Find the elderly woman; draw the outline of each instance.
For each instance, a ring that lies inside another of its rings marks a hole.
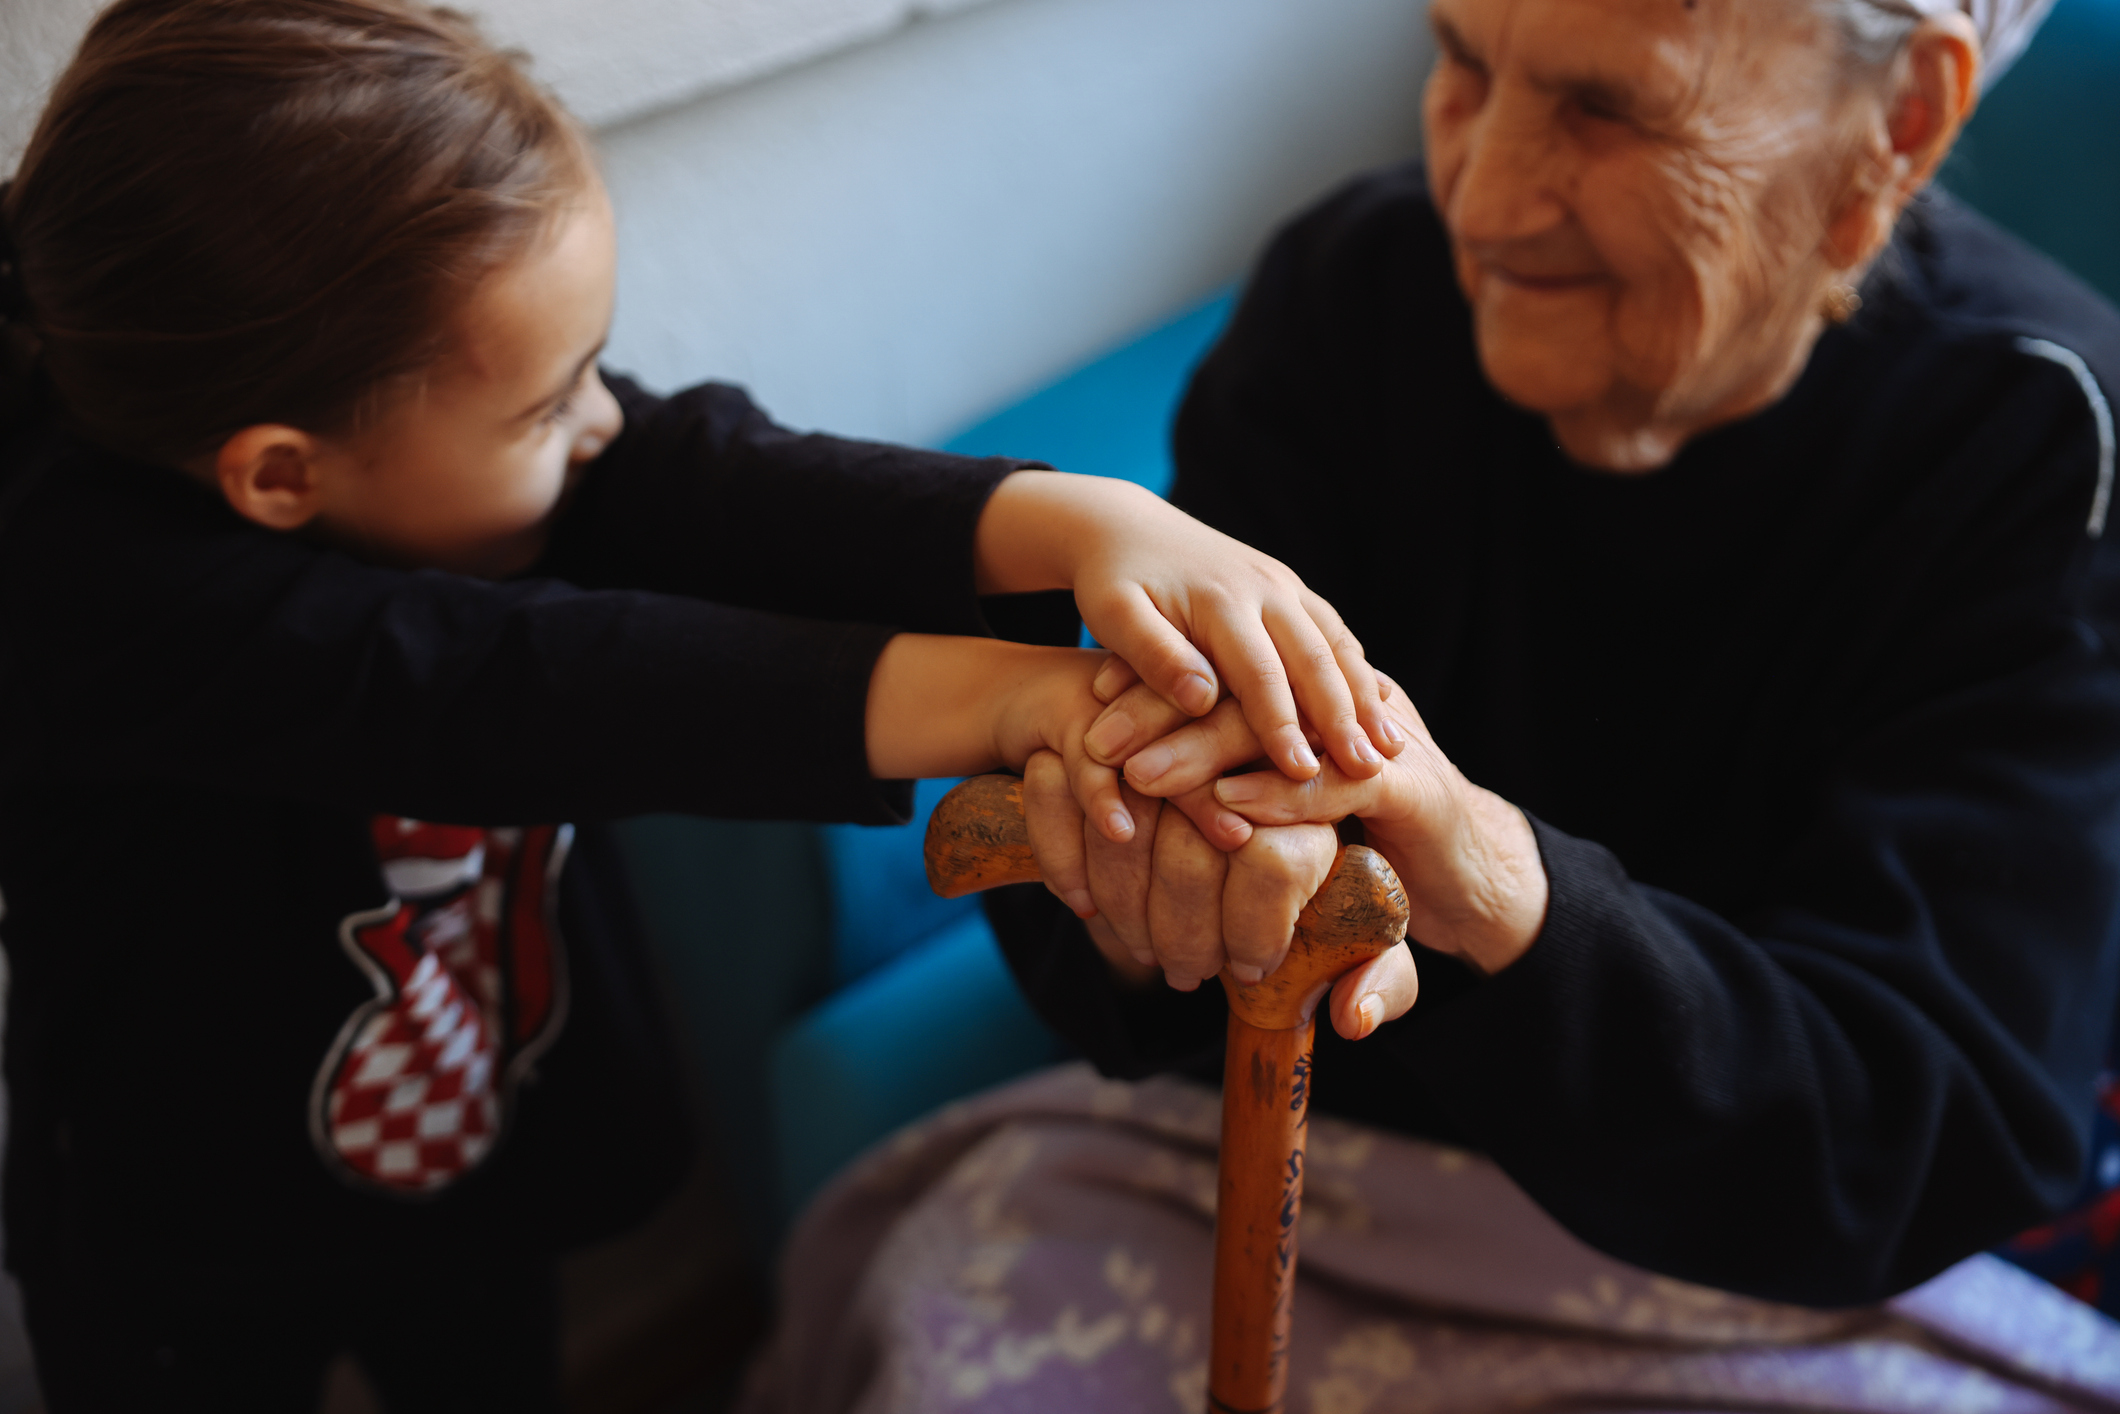
[[[1138,790],[1136,843],[1088,850],[1108,911],[1085,925],[1037,889],[993,901],[1004,948],[1034,1003],[1107,1074],[1216,1073],[1225,1011],[1214,970],[1271,966],[1282,940],[1256,936],[1318,881],[1331,841],[1313,822],[1354,814],[1408,886],[1416,946],[1338,988],[1317,1048],[1314,1109],[1361,1122],[1314,1146],[1304,1260],[1335,1278],[1299,1296],[1293,1404],[1349,1410],[1546,1402],[1902,1407],[1848,1370],[1765,1392],[1801,1360],[1897,1321],[1924,1327],[1867,1367],[1905,1369],[2034,1311],[2053,1325],[1985,1348],[1989,1376],[2071,1328],[2060,1297],[1976,1254],[2058,1213],[2077,1192],[2120,969],[2120,561],[2106,543],[2120,318],[2088,289],[1927,187],[1989,74],[2027,37],[2027,7],[1864,0],[1432,0],[1440,56],[1426,92],[1426,163],[1359,180],[1282,233],[1184,406],[1176,499],[1199,516],[1283,559],[1343,612],[1397,692],[1405,748],[1372,780],[1220,774],[1260,755],[1233,703],[1181,731],[1141,689],[1121,695],[1089,741]],[[1202,1259],[1152,1208],[1184,1205],[1194,1160],[1109,1162],[1104,1146],[1201,1138],[1172,1081],[1030,1098],[933,1164],[967,1213],[913,1203],[838,1316],[894,1386],[985,1398],[1153,1344],[1185,1371],[1171,1328]],[[1598,1332],[1677,1342],[1621,1377],[1536,1382]],[[1941,1317],[1935,1284],[1853,1328],[1807,1311],[1881,1302],[1946,1272],[1978,1272],[1986,1317]],[[1778,1364],[1686,1364],[1718,1340],[1776,1347]],[[1103,1301],[1063,1279],[1070,1243],[1105,1259]],[[1283,900],[1259,905],[1260,849],[1285,862]],[[1476,1200],[1435,1175],[1477,1170],[1503,1186]],[[1925,1374],[1897,1392],[1917,1408],[1949,1403]],[[878,1159],[864,1208],[909,1176]],[[2108,1386],[2120,1330],[2094,1325]],[[1549,1333],[1497,1344],[1496,1320]],[[828,1214],[797,1253],[824,1253]],[[1081,1138],[1101,1118],[1130,1137]]]

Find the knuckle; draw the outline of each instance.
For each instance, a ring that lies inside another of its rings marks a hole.
[[[1219,971],[1223,958],[1219,940],[1211,936],[1181,935],[1167,938],[1158,937],[1153,945],[1157,958],[1167,969],[1191,978],[1203,979]]]
[[[1254,671],[1254,682],[1256,687],[1268,696],[1277,700],[1287,696],[1290,680],[1284,666],[1278,659],[1270,665],[1261,665]]]
[[[1155,705],[1161,704],[1162,699],[1146,681],[1136,681],[1115,698],[1108,711],[1123,712],[1131,719],[1137,721]]]
[[[1339,672],[1339,661],[1330,642],[1321,636],[1307,636],[1301,648],[1302,659],[1309,665],[1321,673],[1329,671],[1335,673]]]

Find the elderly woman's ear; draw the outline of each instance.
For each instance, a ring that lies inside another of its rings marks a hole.
[[[1905,205],[1927,185],[1948,153],[1977,102],[1980,64],[1979,40],[1970,18],[1956,11],[1924,19],[1892,73],[1892,83],[1861,116],[1865,129],[1847,194],[1829,226],[1828,245],[1833,264],[1845,271],[1859,271],[1885,246]]]

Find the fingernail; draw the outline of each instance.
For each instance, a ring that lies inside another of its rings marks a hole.
[[[1091,755],[1107,762],[1122,752],[1130,744],[1134,729],[1132,721],[1124,715],[1111,715],[1098,722],[1086,736],[1084,742]]]
[[[1137,964],[1144,966],[1154,966],[1155,958],[1153,952],[1145,951],[1131,951],[1130,955]]]
[[[1217,695],[1215,685],[1204,677],[1196,673],[1189,673],[1180,680],[1175,692],[1176,701],[1182,709],[1195,716],[1204,715],[1214,707]]]
[[[1062,895],[1062,900],[1078,918],[1085,920],[1094,916],[1097,911],[1091,896],[1086,890],[1071,890]]]
[[[1255,802],[1264,795],[1267,785],[1253,774],[1219,779],[1215,785],[1216,798],[1226,805],[1236,806]]]
[[[1375,1031],[1382,1021],[1384,1008],[1382,998],[1378,995],[1373,993],[1363,997],[1358,1004],[1357,1013],[1362,1023],[1361,1036],[1365,1037]]]
[[[1134,755],[1125,763],[1125,776],[1130,783],[1145,784],[1154,781],[1165,774],[1175,762],[1175,752],[1167,746],[1157,745],[1148,748]]]
[[[1353,751],[1358,760],[1369,765],[1382,765],[1383,758],[1366,735],[1358,735],[1353,742]]]
[[[1407,739],[1395,721],[1386,716],[1379,725],[1379,734],[1388,745],[1403,746]]]
[[[1319,764],[1308,744],[1299,742],[1291,752],[1291,758],[1296,767],[1307,772],[1314,773],[1319,769]]]
[[[1108,836],[1118,842],[1124,842],[1130,839],[1134,832],[1134,824],[1128,814],[1121,810],[1113,810],[1108,814],[1106,824]]]
[[[1217,829],[1225,835],[1240,835],[1248,828],[1250,823],[1235,815],[1225,813],[1217,816],[1214,822]]]
[[[1264,976],[1263,968],[1253,965],[1231,961],[1229,965],[1232,973],[1241,983],[1248,986],[1258,983]]]

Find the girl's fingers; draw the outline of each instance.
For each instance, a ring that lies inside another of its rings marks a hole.
[[[1130,585],[1111,601],[1099,605],[1098,622],[1090,627],[1100,643],[1118,655],[1156,693],[1189,716],[1203,716],[1214,707],[1222,690],[1212,663],[1171,622],[1139,586]]]
[[[1229,856],[1230,864],[1222,901],[1222,931],[1232,973],[1243,983],[1256,982],[1279,966],[1289,944],[1297,915],[1330,873],[1338,848],[1336,832],[1327,824],[1257,829],[1243,847]]]
[[[1124,768],[1127,785],[1144,794],[1168,798],[1212,783],[1223,771],[1259,759],[1263,752],[1242,705],[1236,699],[1227,699],[1202,720],[1184,726],[1126,757]]]
[[[1182,814],[1207,843],[1224,852],[1234,851],[1247,842],[1255,828],[1251,823],[1221,804],[1215,797],[1212,783],[1172,796],[1165,801],[1166,806]]]
[[[1229,857],[1201,835],[1184,815],[1168,808],[1159,815],[1153,851],[1153,874],[1148,901],[1148,923],[1155,957],[1172,985],[1187,992],[1219,971],[1224,963],[1221,908]]]
[[[1047,888],[1080,918],[1089,919],[1096,911],[1089,885],[1084,844],[1084,814],[1074,794],[1063,758],[1050,751],[1035,752],[1025,765],[1023,800],[1030,841]]]
[[[1090,757],[1104,766],[1118,767],[1138,748],[1145,747],[1194,720],[1169,703],[1145,683],[1137,683],[1112,700],[1086,733],[1083,743]]]
[[[1124,658],[1115,653],[1108,655],[1092,683],[1092,693],[1101,702],[1109,704],[1140,681],[1140,676]]]
[[[1357,718],[1369,741],[1387,758],[1395,757],[1408,743],[1407,736],[1383,705],[1390,692],[1380,674],[1369,664],[1360,643],[1331,604],[1306,588],[1303,592],[1305,606],[1316,626],[1327,640],[1353,698]]]
[[[1380,1025],[1404,1015],[1414,1004],[1419,991],[1417,969],[1408,946],[1402,942],[1340,978],[1332,988],[1330,1006],[1332,1022],[1336,1030],[1347,1040],[1360,1040],[1374,1033]]]
[[[1222,665],[1230,695],[1238,701],[1265,757],[1293,779],[1306,779],[1317,773],[1318,762],[1300,724],[1296,698],[1290,687],[1290,666],[1284,662],[1280,649],[1262,621],[1235,624],[1224,621],[1218,625],[1224,632],[1211,644],[1216,662]]]
[[[1345,773],[1360,779],[1382,770],[1385,758],[1372,742],[1358,709],[1354,690],[1346,673],[1341,653],[1307,612],[1285,612],[1269,604],[1265,622],[1283,662],[1294,697],[1305,721],[1322,735],[1327,750]],[[1359,646],[1342,628],[1341,632],[1357,662],[1361,662]]]
[[[1147,917],[1160,803],[1127,792],[1127,803],[1139,825],[1126,841],[1114,842],[1093,829],[1084,828],[1083,837],[1090,892],[1098,912],[1128,955],[1145,966],[1156,961]]]

